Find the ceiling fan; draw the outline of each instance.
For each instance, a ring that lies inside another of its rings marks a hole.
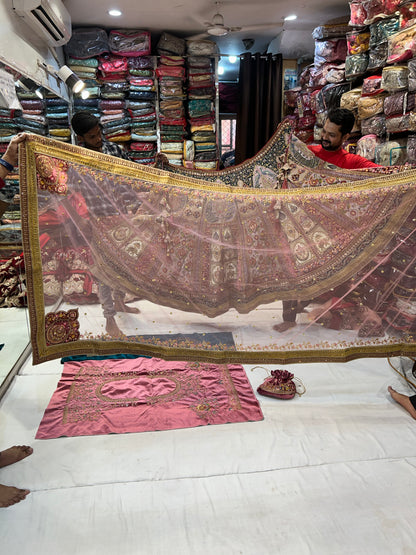
[[[220,12],[220,2],[216,1],[215,3],[217,11],[210,22],[203,22],[206,27],[206,31],[188,38],[189,39],[201,39],[210,35],[212,36],[219,37],[227,35],[230,33],[244,31],[252,31],[279,27],[283,26],[283,21],[274,23],[261,24],[239,27],[233,27],[225,25],[223,16]]]

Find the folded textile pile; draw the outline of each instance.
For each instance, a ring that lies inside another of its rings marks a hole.
[[[191,134],[190,138],[194,143],[192,162],[185,165],[198,169],[218,169],[218,151],[216,139],[214,98],[215,100],[215,82],[212,58],[207,55],[197,55],[193,52],[204,52],[208,54],[213,46],[207,43],[211,41],[187,41],[188,55],[187,61],[188,105],[187,116],[189,128]]]
[[[184,56],[170,55],[166,53],[160,57],[158,66],[155,71],[159,81],[160,110],[159,113],[160,135],[160,151],[167,156],[170,163],[176,165],[182,165],[183,155],[183,141],[186,135],[186,123],[184,102],[185,96],[184,84],[185,82],[185,60]]]
[[[35,92],[18,91],[18,97],[23,110],[20,115],[14,117],[14,123],[17,127],[8,140],[10,140],[17,130],[42,135],[46,135],[47,131],[47,122],[44,111],[44,102],[37,96]]]
[[[45,107],[45,114],[48,126],[48,136],[56,140],[64,142],[71,142],[71,134],[69,118],[69,110],[67,102],[65,100],[49,95],[44,99]]]
[[[18,129],[18,127],[14,119],[14,118],[22,115],[22,110],[11,110],[4,108],[0,108],[0,146],[5,148],[0,148],[0,152],[4,153],[7,148],[7,145],[15,133]]]
[[[127,105],[127,109],[131,119],[131,141],[128,152],[131,159],[142,164],[153,164],[155,160],[155,155],[157,150],[156,109],[156,95],[155,76],[152,57],[147,56],[141,56],[128,58],[128,76],[129,88]]]

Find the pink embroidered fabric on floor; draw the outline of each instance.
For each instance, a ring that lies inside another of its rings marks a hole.
[[[36,435],[36,439],[47,439],[65,436],[93,435],[163,430],[201,426],[211,424],[220,424],[263,420],[263,414],[242,366],[236,364],[222,365],[193,362],[169,362],[158,359],[138,358],[134,359],[122,359],[90,360],[79,362],[65,362],[62,376],[46,410]]]

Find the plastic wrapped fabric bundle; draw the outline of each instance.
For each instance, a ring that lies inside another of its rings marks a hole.
[[[384,112],[387,117],[392,115],[403,114],[409,112],[415,108],[415,93],[409,93],[406,91],[400,91],[386,97],[384,101]]]
[[[333,107],[338,107],[343,94],[350,89],[350,85],[345,83],[346,84],[329,84],[322,88],[319,92],[317,96],[317,100],[322,108],[320,111],[326,111]]]
[[[388,37],[388,54],[387,63],[392,64],[406,61],[411,58],[413,58],[416,53],[416,25],[402,30]]]
[[[379,137],[383,137],[386,133],[386,119],[383,113],[366,119],[361,120],[361,131],[363,135],[369,135],[373,134]]]
[[[377,146],[375,156],[375,162],[383,166],[388,166],[401,165],[407,163],[407,138],[399,138],[401,139],[392,140],[388,141]]]
[[[356,112],[358,108],[358,101],[360,97],[361,99],[362,93],[362,87],[358,87],[346,92],[342,94],[340,101],[340,107],[348,109],[352,111]]]
[[[409,92],[415,92],[416,90],[416,59],[410,59],[408,63],[408,88]]]
[[[327,62],[344,61],[346,57],[347,53],[347,43],[345,38],[338,38],[340,39],[335,39],[320,41],[315,41],[314,63],[316,67],[323,64]]]
[[[327,84],[339,84],[345,82],[345,63],[338,63],[336,64],[328,63],[321,66],[322,80],[322,86],[325,86]]]
[[[381,75],[373,75],[363,80],[362,91],[362,96],[367,96],[379,93],[383,91],[381,87],[382,77]]]
[[[409,131],[410,127],[410,114],[408,113],[406,114],[398,115],[386,117],[386,127],[387,133],[401,133]]]
[[[387,61],[388,53],[388,45],[387,41],[381,43],[376,46],[372,47],[369,52],[369,56],[367,69],[368,71],[373,70],[378,70],[384,67]]]
[[[365,7],[362,0],[353,0],[349,2],[350,12],[350,18],[349,25],[359,27],[363,27],[367,18],[367,13]]]
[[[370,31],[365,31],[355,30],[347,33],[346,38],[347,39],[348,55],[353,55],[360,54],[369,50]]]
[[[77,58],[81,59],[92,58],[109,52],[108,37],[107,33],[104,29],[95,27],[80,28],[74,29],[73,28],[71,38],[64,48],[67,58]]]
[[[385,16],[385,9],[384,0],[363,0],[363,4],[366,10],[367,16],[364,22],[365,25],[368,25],[378,18]]]
[[[395,33],[399,30],[399,17],[392,17],[387,19],[378,21],[370,25],[369,29],[370,31],[370,39],[369,44],[370,48],[374,48],[379,44],[387,41],[389,36]]]
[[[416,112],[412,111],[409,114],[409,121],[408,119],[409,127],[409,131],[416,132]]]
[[[158,54],[172,54],[182,56],[186,53],[186,43],[184,39],[175,36],[166,32],[162,32],[158,42],[156,48]]]
[[[139,57],[128,57],[128,67],[130,71],[135,70],[152,69],[154,64],[153,60],[151,56],[141,56]]]
[[[364,75],[367,70],[369,58],[368,51],[363,53],[351,56],[347,56],[345,63],[345,75],[347,80],[352,80],[359,76]]]
[[[379,143],[378,137],[374,133],[369,135],[365,135],[357,141],[357,146],[356,153],[361,156],[371,161],[375,161],[375,154],[376,148]]]
[[[405,29],[412,26],[412,25],[416,24],[416,2],[412,1],[405,1],[400,4],[399,9],[399,25],[400,29]]]
[[[409,71],[407,66],[401,65],[396,66],[388,67],[383,68],[382,73],[382,79],[381,88],[389,92],[394,92],[408,89],[408,77]]]
[[[302,91],[301,87],[295,87],[295,88],[287,90],[284,91],[284,96],[286,105],[289,107],[294,107],[296,106],[297,98],[298,94]]]
[[[112,29],[109,33],[109,37],[108,41],[110,50],[113,54],[124,56],[134,57],[148,55],[151,53],[151,37],[149,32],[140,30],[130,29]]]
[[[384,100],[387,94],[383,93],[379,93],[381,94],[371,96],[363,97],[359,98],[357,106],[358,115],[361,120],[383,113],[384,107]]]
[[[416,164],[416,135],[410,135],[408,136],[407,145],[407,161],[411,164]]]
[[[27,272],[34,363],[80,352],[98,354],[122,352],[182,360],[259,362],[341,360],[362,356],[410,355],[416,352],[415,337],[416,319],[409,319],[395,300],[401,280],[416,276],[414,226],[416,207],[415,171],[380,168],[362,172],[330,168],[295,140],[284,123],[262,153],[241,166],[211,173],[211,180],[195,178],[199,171],[176,167],[177,173],[163,171],[37,136],[29,137],[20,153],[22,202],[24,256]],[[88,308],[60,301],[48,308],[47,252],[57,253],[65,241],[65,248],[85,247],[87,269],[96,280],[121,293],[128,292],[140,298],[141,315],[119,315],[116,320],[121,329],[107,331],[99,304]],[[217,331],[234,329],[235,344],[232,350],[218,344],[169,341],[173,333]],[[282,302],[301,304],[304,311],[287,334],[272,329],[273,321],[282,322]],[[272,185],[267,188],[244,187],[248,174]],[[230,188],[223,181],[233,172],[238,186]],[[390,279],[392,265],[400,271]],[[273,188],[285,185],[290,187],[283,191]]]
[[[346,23],[338,23],[336,24],[328,24],[319,26],[315,28],[312,32],[312,38],[315,40],[319,40],[335,38],[344,37],[349,30],[349,25]]]
[[[191,56],[211,56],[219,53],[217,44],[213,41],[209,40],[186,40],[186,44],[187,54]]]

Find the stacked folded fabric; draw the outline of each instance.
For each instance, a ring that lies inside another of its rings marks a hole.
[[[20,131],[42,135],[46,135],[47,129],[47,121],[44,112],[44,102],[33,92],[19,92],[18,95],[20,103],[22,107],[22,111],[21,115],[14,118],[14,122]]]
[[[74,112],[81,110],[85,110],[91,112],[94,116],[99,117],[101,115],[99,107],[100,100],[97,98],[90,98],[85,99],[77,98],[74,99]]]
[[[48,133],[51,138],[64,142],[71,142],[71,134],[69,118],[69,111],[68,106],[65,100],[64,100],[51,95],[46,97],[44,101],[45,107],[45,112],[48,128]]]
[[[213,65],[211,58],[207,56],[189,55],[187,59],[188,107],[187,113],[188,123],[191,135],[190,138],[194,143],[193,156],[193,167],[201,169],[217,169],[218,165],[218,153],[215,120],[215,108],[214,104],[215,94],[215,82]]]
[[[22,115],[22,110],[11,110],[3,108],[0,108],[0,156],[7,149],[7,145],[17,130],[17,124],[15,123],[14,118]]]
[[[90,58],[82,59],[70,58],[67,60],[67,64],[70,68],[86,85],[85,89],[89,94],[89,99],[98,98],[99,94],[99,87],[100,83],[97,77],[98,60],[95,56]]]
[[[184,89],[185,73],[185,60],[183,56],[169,56],[165,54],[160,57],[159,64],[156,71],[159,82],[159,93],[160,97],[159,114],[160,136],[160,151],[165,154],[171,164],[182,165],[183,155],[183,142],[186,132],[186,123],[184,103],[185,95]]]
[[[156,109],[155,104],[156,90],[153,58],[147,56],[128,57],[128,78],[129,86],[127,106],[128,112],[131,118],[131,141],[128,152],[131,159],[142,164],[154,164],[156,152],[157,132]]]
[[[126,95],[129,89],[129,84],[127,79],[128,73],[128,59],[124,56],[119,56],[112,54],[104,54],[98,57],[98,67],[97,76],[101,85],[100,90],[100,96],[102,100],[113,101],[122,101],[124,105],[115,109],[106,108],[102,111],[100,119],[104,136],[109,141],[119,143],[124,143],[131,140],[131,118],[125,108],[125,101]]]

